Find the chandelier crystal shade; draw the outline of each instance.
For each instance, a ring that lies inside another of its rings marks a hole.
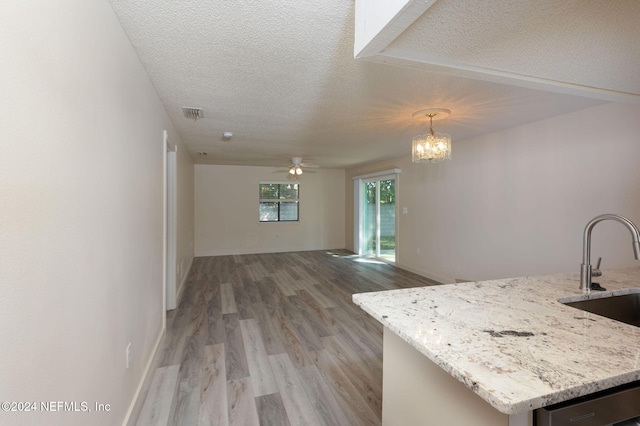
[[[446,110],[423,110],[414,114],[414,118],[423,119],[428,116],[430,123],[430,128],[427,134],[415,136],[412,140],[412,161],[416,163],[437,162],[451,159],[451,135],[434,132],[432,125],[433,119],[439,115],[443,116],[436,119],[447,117],[450,111]]]

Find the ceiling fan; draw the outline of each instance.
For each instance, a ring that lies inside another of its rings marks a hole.
[[[290,166],[288,171],[289,177],[294,179],[298,176],[303,174],[303,168],[318,168],[319,166],[314,164],[302,162],[302,157],[292,157],[291,160],[292,162]]]

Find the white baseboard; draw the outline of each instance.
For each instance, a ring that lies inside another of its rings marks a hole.
[[[151,353],[151,355],[146,365],[142,376],[125,417],[122,423],[122,426],[133,426],[136,420],[135,418],[131,418],[137,405],[143,403],[143,401],[138,401],[146,384],[150,385],[152,369],[155,363],[158,350],[160,347],[165,335],[165,328],[162,328]]]
[[[455,279],[447,277],[440,276],[429,272],[400,263],[396,263],[395,266],[408,271],[422,276],[429,279],[443,284],[454,283]]]
[[[273,253],[303,252],[305,251],[332,250],[344,250],[344,248],[340,248],[333,246],[329,248],[324,246],[320,247],[289,248],[263,249],[256,248],[252,249],[240,249],[218,250],[208,251],[210,250],[199,251],[195,253],[195,257],[223,256],[228,255],[262,254]]]

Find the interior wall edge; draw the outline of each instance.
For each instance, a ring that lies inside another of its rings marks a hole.
[[[192,255],[189,259],[189,261],[188,265],[185,269],[184,275],[177,289],[176,300],[176,306],[179,306],[184,292],[186,282],[193,264],[193,261],[195,257]]]

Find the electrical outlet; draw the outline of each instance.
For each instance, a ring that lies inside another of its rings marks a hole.
[[[131,342],[128,342],[126,349],[126,368],[128,369],[130,366],[131,348]]]

